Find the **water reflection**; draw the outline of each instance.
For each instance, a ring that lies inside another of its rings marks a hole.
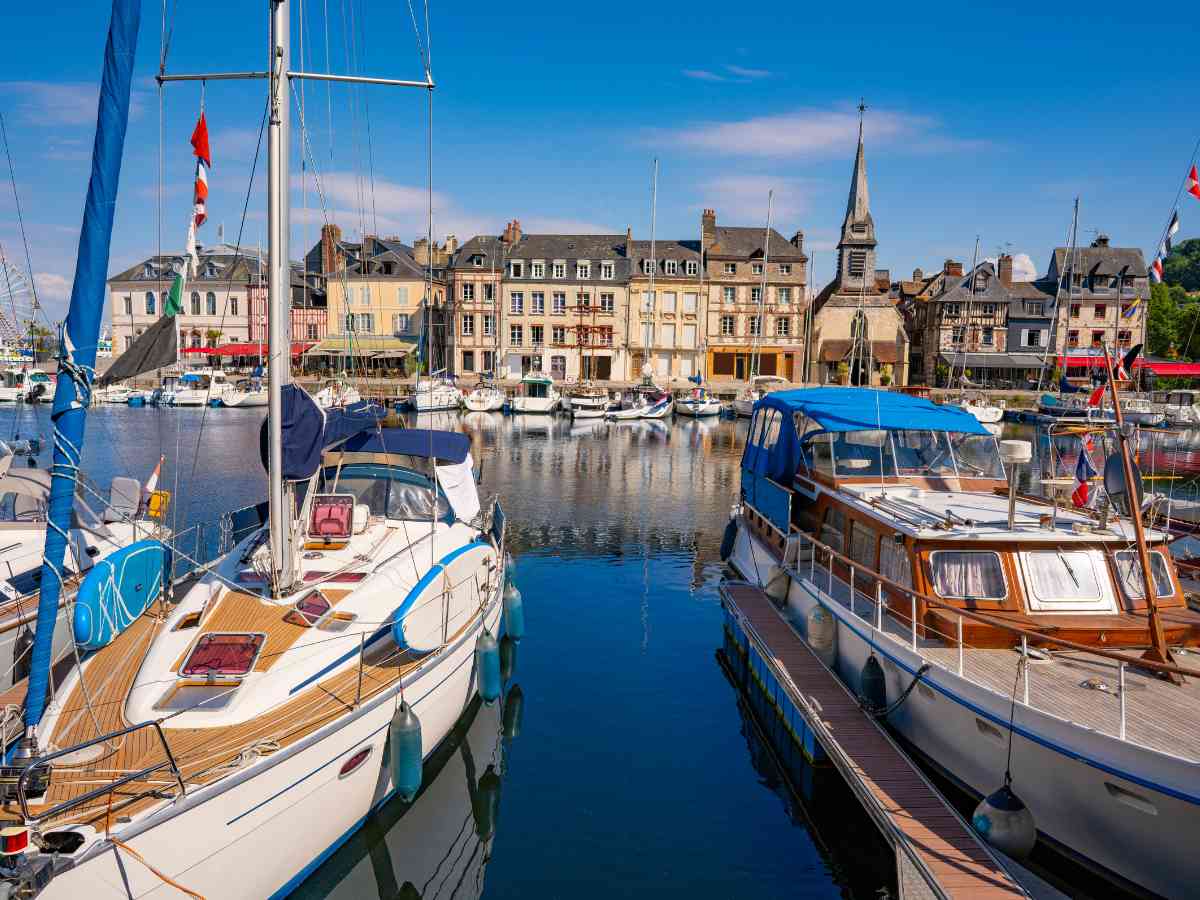
[[[477,898],[482,896],[487,865],[498,826],[505,761],[506,736],[515,737],[519,730],[519,708],[524,702],[519,686],[511,687],[504,705],[474,702],[433,757],[425,765],[422,792],[409,804],[396,800],[377,811],[343,847],[306,880],[294,896],[342,898]]]

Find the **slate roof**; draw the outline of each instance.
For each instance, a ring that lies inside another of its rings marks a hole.
[[[557,259],[569,261],[582,260],[624,259],[625,234],[614,235],[579,234],[575,235],[522,234],[520,240],[510,247],[505,256],[510,259],[553,261]]]
[[[507,255],[504,247],[498,236],[483,235],[473,237],[461,245],[452,258],[450,268],[454,269],[465,268],[490,270],[492,263],[492,256],[495,255],[495,268],[499,275],[503,260]],[[476,255],[483,255],[483,265],[479,267],[471,266],[471,258]]]
[[[654,244],[654,257],[659,264],[656,275],[665,275],[662,265],[663,260],[675,260],[681,263],[688,261],[700,262],[700,240],[690,241],[656,240]],[[643,261],[651,258],[651,241],[634,240],[630,248],[630,255],[635,274],[643,274]],[[684,267],[680,266],[678,275],[685,275]]]
[[[1124,273],[1142,276],[1146,275],[1147,267],[1142,251],[1137,248],[1123,248],[1107,246],[1077,248],[1077,271],[1090,274],[1113,275]],[[1051,275],[1065,271],[1072,249],[1065,247],[1057,247],[1054,252]]]
[[[191,282],[222,281],[248,282],[252,277],[266,276],[266,254],[259,259],[260,248],[252,247],[239,249],[227,244],[218,244],[210,247],[199,245],[198,250],[199,267],[197,276]],[[185,254],[181,251],[152,256],[109,278],[109,283],[120,282],[160,282],[173,279],[177,267],[183,260]],[[216,267],[216,274],[212,276],[205,275],[211,265]]]
[[[706,250],[709,256],[717,259],[762,257],[764,228],[755,226],[715,226],[715,241]],[[794,246],[775,229],[771,229],[769,243],[770,261],[790,262],[806,261],[808,257],[799,249]]]

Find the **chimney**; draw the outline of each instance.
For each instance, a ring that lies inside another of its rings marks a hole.
[[[912,279],[915,283],[923,280],[923,270],[920,268],[915,268],[912,275]]]
[[[511,241],[514,245],[520,242],[522,234],[520,223],[518,219],[514,219],[511,224]]]
[[[321,264],[323,273],[328,274],[336,271],[340,268],[342,256],[339,246],[341,239],[341,232],[340,227],[334,224],[325,224],[321,230]]]
[[[1097,235],[1091,246],[1095,248],[1107,248],[1110,243],[1110,239],[1108,235],[1102,233]]]
[[[633,259],[633,251],[632,242],[633,244],[632,230],[631,226],[627,226],[625,238],[625,247],[624,251],[626,258]]]
[[[791,238],[790,244],[802,252],[803,248],[804,235],[803,231],[798,229]]]
[[[457,250],[459,245],[456,237],[453,233],[446,236],[445,246],[445,250],[448,255],[453,255]]]
[[[429,264],[429,246],[427,238],[423,237],[414,241],[413,248],[413,256],[414,260],[418,265],[425,266]]]
[[[705,208],[702,213],[702,239],[705,247],[710,247],[716,242],[716,217],[715,210],[709,208]]]
[[[963,263],[951,259],[947,259],[944,264],[944,274],[950,277],[960,277],[964,274],[963,269]]]
[[[1000,283],[1007,287],[1011,287],[1013,282],[1013,257],[1009,254],[1005,253],[1000,255],[998,259],[997,272]]]

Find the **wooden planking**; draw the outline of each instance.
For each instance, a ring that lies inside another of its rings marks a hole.
[[[849,761],[853,775],[870,793],[880,808],[889,816],[914,852],[920,857],[948,895],[960,897],[1021,897],[1026,895],[996,862],[948,805],[919,774],[910,760],[887,739],[878,724],[868,717],[836,678],[821,664],[760,589],[744,584],[729,584],[725,591],[747,620],[773,657],[768,661],[787,676],[821,712],[821,719]]]
[[[1120,712],[1118,663],[1078,651],[1054,651],[1045,660],[1033,659],[1028,667],[1030,706],[1110,736],[1119,736]],[[1126,667],[1126,739],[1158,751],[1200,762],[1200,681],[1189,679],[1177,687],[1144,671]],[[1011,649],[979,649],[968,647],[964,651],[964,676],[1008,698],[1016,685],[1018,703],[1023,699],[1024,687],[1016,677],[1020,654]],[[921,654],[944,668],[957,672],[957,647],[922,647]],[[1084,682],[1102,682],[1109,690],[1098,690],[1084,686]]]

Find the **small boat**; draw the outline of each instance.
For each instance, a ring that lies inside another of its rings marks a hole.
[[[412,408],[418,412],[427,412],[460,408],[463,402],[463,392],[455,385],[454,380],[446,375],[444,370],[440,370],[424,381],[418,378],[411,400]]]
[[[222,406],[238,408],[265,407],[269,405],[269,396],[265,387],[260,379],[243,379],[237,383],[236,387],[222,397]]]
[[[759,375],[752,378],[748,384],[732,403],[733,410],[738,417],[750,418],[755,403],[771,390],[776,390],[787,387],[789,383],[786,379],[775,375]]]
[[[629,405],[625,408],[609,410],[607,414],[608,418],[618,421],[652,419],[663,419],[671,413],[674,405],[673,399],[669,393],[655,389],[655,392],[643,391],[636,391],[629,401]]]
[[[706,388],[702,386],[698,376],[693,379],[697,386],[686,393],[676,398],[675,403],[675,411],[681,415],[696,418],[712,416],[718,416],[722,408],[721,401]]]
[[[1188,427],[1200,425],[1200,406],[1197,402],[1198,392],[1190,390],[1177,390],[1166,392],[1157,392],[1151,396],[1156,406],[1162,410],[1167,423],[1173,426]]]
[[[0,373],[0,402],[39,402],[43,400],[47,402],[53,397],[54,382],[48,374],[37,368],[14,368]]]
[[[999,399],[994,400],[981,393],[964,394],[958,400],[948,401],[946,405],[951,405],[965,410],[985,425],[996,424],[1002,421],[1005,409],[1005,402]]]
[[[567,391],[564,395],[562,401],[564,411],[574,414],[580,411],[592,412],[598,410],[602,414],[609,406],[611,402],[608,391],[597,387],[585,381]],[[583,418],[594,417],[584,414]]]
[[[353,386],[348,384],[341,378],[327,379],[321,390],[314,395],[314,399],[321,409],[339,408],[350,406],[360,403],[362,399],[358,390]]]
[[[95,389],[92,395],[93,403],[128,404],[130,397],[135,391],[128,387],[118,384],[114,384],[107,387]]]
[[[211,368],[185,372],[179,376],[169,375],[164,377],[160,388],[156,390],[157,398],[152,400],[157,406],[198,407],[217,405],[233,390],[233,385],[228,382],[224,372]]]
[[[1087,394],[1070,394],[1056,396],[1047,392],[1039,398],[1038,409],[1042,414],[1061,419],[1094,422],[1114,422],[1112,409],[1099,405],[1095,406],[1089,405]]]
[[[481,378],[475,386],[466,396],[463,400],[463,404],[468,411],[477,412],[492,412],[502,410],[507,398],[506,393],[492,382]]]
[[[551,413],[558,407],[560,400],[560,393],[555,387],[552,379],[546,375],[530,373],[522,378],[516,395],[511,400],[512,413],[531,413],[546,414]]]

